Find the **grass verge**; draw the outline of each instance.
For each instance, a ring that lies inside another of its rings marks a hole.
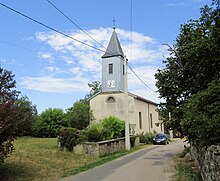
[[[187,148],[186,148],[178,157],[176,160],[177,163],[176,168],[176,181],[202,181],[202,180],[198,167],[196,165],[194,160],[189,156],[185,156],[189,151],[191,149]]]
[[[78,173],[89,169],[105,163],[132,152],[147,146],[142,146],[136,147],[128,151],[121,151],[98,159],[88,155],[77,155],[66,151],[64,152],[57,149],[57,138],[39,138],[27,137],[23,137],[14,141],[15,149],[11,156],[4,161],[6,162],[0,165],[0,180],[3,181],[26,181],[33,180],[31,181],[44,180],[55,180],[59,178],[77,174]]]

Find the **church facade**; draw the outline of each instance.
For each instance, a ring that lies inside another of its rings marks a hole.
[[[100,120],[110,116],[115,116],[122,120],[125,120],[125,81],[124,77],[125,72],[124,65],[124,58],[125,56],[123,52],[114,28],[113,32],[108,45],[107,49],[105,53],[102,57],[102,91],[91,98],[90,102],[90,106],[94,116],[95,120],[99,121]],[[128,118],[131,129],[131,134],[140,134],[143,132],[152,132],[163,133],[164,129],[163,125],[159,118],[157,110],[157,104],[140,96],[128,92]]]

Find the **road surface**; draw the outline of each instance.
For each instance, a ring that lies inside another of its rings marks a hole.
[[[173,158],[176,154],[181,152],[183,149],[183,141],[179,139],[174,141],[167,145],[156,145],[149,147],[128,155],[124,156],[112,161],[100,166],[94,168],[85,172],[83,172],[77,175],[62,179],[62,181],[171,181],[174,174],[175,170],[173,166],[174,165]]]

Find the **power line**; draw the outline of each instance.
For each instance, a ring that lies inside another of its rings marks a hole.
[[[127,65],[129,68],[140,81],[150,90],[154,93],[156,92],[154,91],[141,79],[132,68],[128,65]]]
[[[39,21],[32,18],[31,17],[24,14],[6,5],[2,3],[0,3],[0,5],[1,5],[10,10],[30,20],[44,27],[46,27],[46,28],[56,32],[62,35],[71,39],[84,45],[94,49],[105,53],[105,51],[93,46],[83,42],[64,33],[43,23],[42,23]]]
[[[107,49],[107,48],[95,39],[90,35],[82,28],[71,19],[62,11],[49,0],[45,0],[50,4],[59,12],[67,19],[79,29],[84,33],[90,38],[102,47],[107,51],[110,51],[108,50]],[[113,52],[109,52],[110,54]]]
[[[6,8],[26,18],[44,27],[60,34],[71,39],[84,45],[94,49],[105,53],[105,51],[93,46],[83,42],[68,35],[47,25],[24,14],[6,5],[2,3],[0,3],[0,5],[1,5]],[[150,90],[155,93],[142,79],[138,76],[132,68],[127,65],[137,78]],[[64,15],[66,15],[61,12],[62,11],[58,11]],[[106,52],[107,50],[103,45],[101,46],[105,48]],[[93,37],[92,39],[97,42]],[[65,16],[65,17],[69,19],[69,18]],[[84,33],[85,33],[83,29],[82,29]],[[51,1],[46,0],[49,2]],[[102,44],[98,43],[99,44],[101,45]],[[80,26],[79,28],[81,29]],[[88,36],[88,33],[86,33],[87,34]],[[90,37],[91,39],[91,37],[89,34]],[[78,25],[77,26],[78,28]]]
[[[32,52],[36,52],[36,50],[32,49],[19,45],[12,43],[6,41],[0,40],[0,43],[8,44],[8,45],[16,47],[27,50]]]

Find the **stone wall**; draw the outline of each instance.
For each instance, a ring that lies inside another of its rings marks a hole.
[[[87,142],[80,145],[75,146],[73,151],[77,154],[90,154],[96,157],[98,157],[113,153],[118,151],[125,150],[125,138],[117,138],[119,139],[114,139],[105,141],[95,142]],[[135,141],[135,146],[139,144],[139,137],[137,137]]]
[[[207,149],[199,147],[194,145],[195,146],[191,146],[191,150],[192,154],[196,161],[200,169],[201,174],[204,181],[220,181],[220,146],[218,145],[213,145],[207,148]]]

